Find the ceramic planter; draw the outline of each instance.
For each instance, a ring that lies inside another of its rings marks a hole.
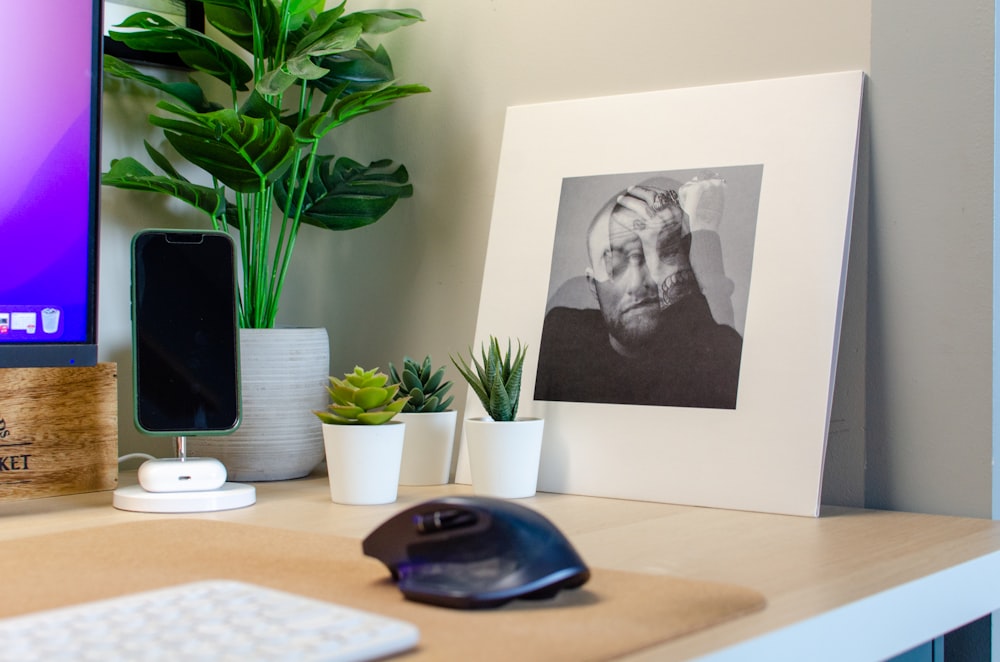
[[[341,425],[321,424],[326,456],[331,498],[333,502],[352,505],[367,505],[393,503],[397,496],[406,424],[395,420],[381,425]]]
[[[398,414],[394,419],[405,423],[406,427],[399,483],[403,485],[437,485],[449,483],[450,477],[457,413],[454,409],[441,412],[409,413]]]
[[[323,438],[313,411],[325,409],[328,403],[329,347],[328,334],[324,328],[240,329],[240,359],[242,394],[242,421],[239,429],[230,435],[215,437],[190,437],[187,444],[191,455],[217,458],[226,466],[229,481],[271,481],[298,478],[308,475],[323,459]]]
[[[478,495],[505,498],[522,498],[532,496],[536,493],[542,441],[544,420],[539,418],[525,418],[507,422],[497,422],[488,417],[469,419],[465,420],[465,433],[469,459],[473,492]]]

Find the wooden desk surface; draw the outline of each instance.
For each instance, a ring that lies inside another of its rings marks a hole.
[[[683,638],[630,658],[634,660],[680,660],[707,655],[712,659],[884,659],[1000,608],[1000,521],[827,507],[817,519],[542,493],[519,502],[545,514],[568,535],[585,560],[592,566],[727,582],[754,588],[767,596],[768,606],[762,611]],[[396,511],[442,494],[471,494],[469,486],[401,487],[397,503],[380,506],[345,506],[331,503],[325,473],[300,480],[257,484],[257,504],[249,508],[215,513],[176,515],[132,513],[113,509],[110,491],[0,504],[0,540],[152,518],[190,517],[212,519],[361,538]],[[134,483],[134,473],[122,473],[122,484]]]

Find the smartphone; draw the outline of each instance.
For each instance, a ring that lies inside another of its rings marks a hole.
[[[137,233],[133,238],[131,251],[134,418],[136,427],[143,432],[155,435],[194,436],[228,433],[238,428],[241,414],[235,248],[232,240],[226,233],[205,231],[148,230]]]

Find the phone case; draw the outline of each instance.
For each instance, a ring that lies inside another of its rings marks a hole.
[[[235,309],[233,322],[237,327],[235,338],[235,361],[237,415],[232,425],[224,428],[201,429],[188,427],[183,429],[151,429],[141,423],[139,406],[140,397],[138,345],[136,315],[137,307],[137,294],[135,284],[137,265],[137,247],[143,240],[158,235],[195,235],[224,238],[228,242],[230,251],[236,251],[232,239],[227,233],[218,231],[200,231],[165,229],[149,229],[140,231],[133,236],[130,247],[131,261],[130,309],[132,350],[132,374],[133,420],[135,427],[145,434],[153,436],[193,436],[226,435],[238,429],[242,418],[242,399],[241,395],[239,333]],[[235,272],[233,276],[233,288],[236,289]]]

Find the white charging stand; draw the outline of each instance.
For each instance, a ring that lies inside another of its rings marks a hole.
[[[188,458],[186,451],[186,437],[176,437],[176,458],[148,460],[143,466],[153,462],[155,470],[144,472],[153,483],[144,487],[142,483],[118,488],[113,492],[113,506],[121,510],[152,513],[182,513],[209,512],[242,508],[253,505],[256,501],[255,487],[247,484],[225,482],[225,468],[215,458]],[[199,484],[220,485],[209,489],[197,489]],[[171,491],[169,476],[173,476],[177,489]],[[217,480],[213,476],[221,476],[221,486]]]

